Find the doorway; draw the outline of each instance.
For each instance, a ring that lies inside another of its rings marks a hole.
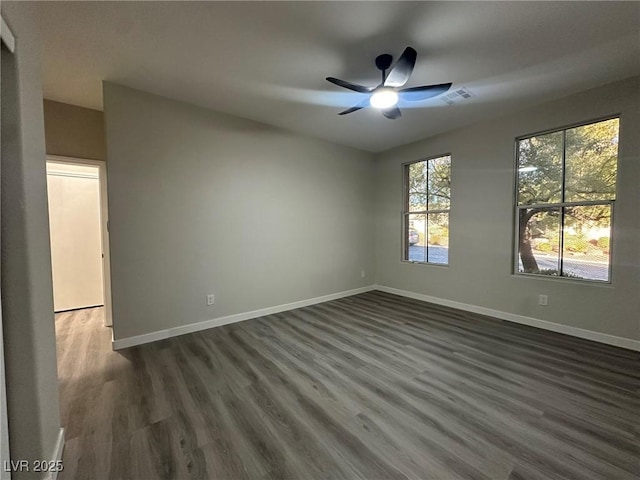
[[[54,309],[56,313],[93,307],[104,306],[104,326],[112,326],[109,255],[108,220],[108,204],[106,196],[106,162],[55,156],[47,156],[47,182],[49,206],[51,249],[54,301]]]

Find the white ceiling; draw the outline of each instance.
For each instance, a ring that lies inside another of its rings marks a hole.
[[[38,5],[43,33],[43,69],[45,98],[96,109],[102,109],[102,79],[369,151],[378,152],[527,105],[556,98],[640,73],[640,2],[604,2],[125,2],[45,2]],[[412,104],[399,120],[388,120],[372,108],[337,117],[338,112],[359,102],[361,96],[325,82],[326,75],[373,86],[379,83],[380,74],[373,63],[376,55],[387,52],[397,57],[408,44],[418,51],[417,65],[407,86],[449,82],[468,88],[474,97],[449,107],[438,98]]]

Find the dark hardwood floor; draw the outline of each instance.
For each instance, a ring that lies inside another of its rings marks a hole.
[[[110,351],[111,330],[102,326],[102,308],[61,314],[56,317],[62,417],[66,432],[63,479],[163,479],[175,478],[230,479],[308,479],[325,478],[354,479],[638,479],[640,474],[640,359],[637,353],[379,292],[373,292],[132,348],[118,353]]]

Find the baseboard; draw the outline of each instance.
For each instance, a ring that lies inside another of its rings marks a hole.
[[[56,446],[51,461],[52,461],[51,465],[55,466],[59,464],[62,460],[65,442],[64,435],[65,430],[62,426],[59,431],[58,437],[56,442]],[[44,478],[44,480],[56,480],[59,472],[55,471],[50,471]]]
[[[573,336],[606,344],[636,351],[640,351],[640,341],[565,325],[525,316],[464,303],[381,285],[368,286],[290,303],[227,316],[200,322],[121,339],[112,339],[112,350],[119,350],[156,341],[264,316],[304,307],[375,290],[381,291],[436,304],[493,317],[504,320]]]
[[[480,314],[489,316],[504,320],[573,336],[606,344],[636,351],[640,351],[640,341],[569,326],[534,318],[487,308],[479,306],[463,303],[441,298],[381,285],[374,285],[372,289],[410,298]]]
[[[370,285],[368,286],[317,297],[280,305],[228,316],[218,318],[191,324],[153,332],[136,336],[112,340],[112,346],[113,350],[119,350],[164,339],[170,338],[182,335],[238,322],[308,306],[333,300],[367,292],[373,290],[374,286]]]
[[[102,307],[106,306],[103,304],[98,304],[96,305],[91,305],[80,307],[73,308],[61,310],[54,310],[54,314],[71,312],[87,309],[93,308]]]

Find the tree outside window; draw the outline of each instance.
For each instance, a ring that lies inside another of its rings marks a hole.
[[[607,120],[539,135],[519,139],[517,143],[517,222],[518,260],[516,271],[520,273],[566,277],[610,282],[610,267],[611,221],[616,192],[619,118]]]

